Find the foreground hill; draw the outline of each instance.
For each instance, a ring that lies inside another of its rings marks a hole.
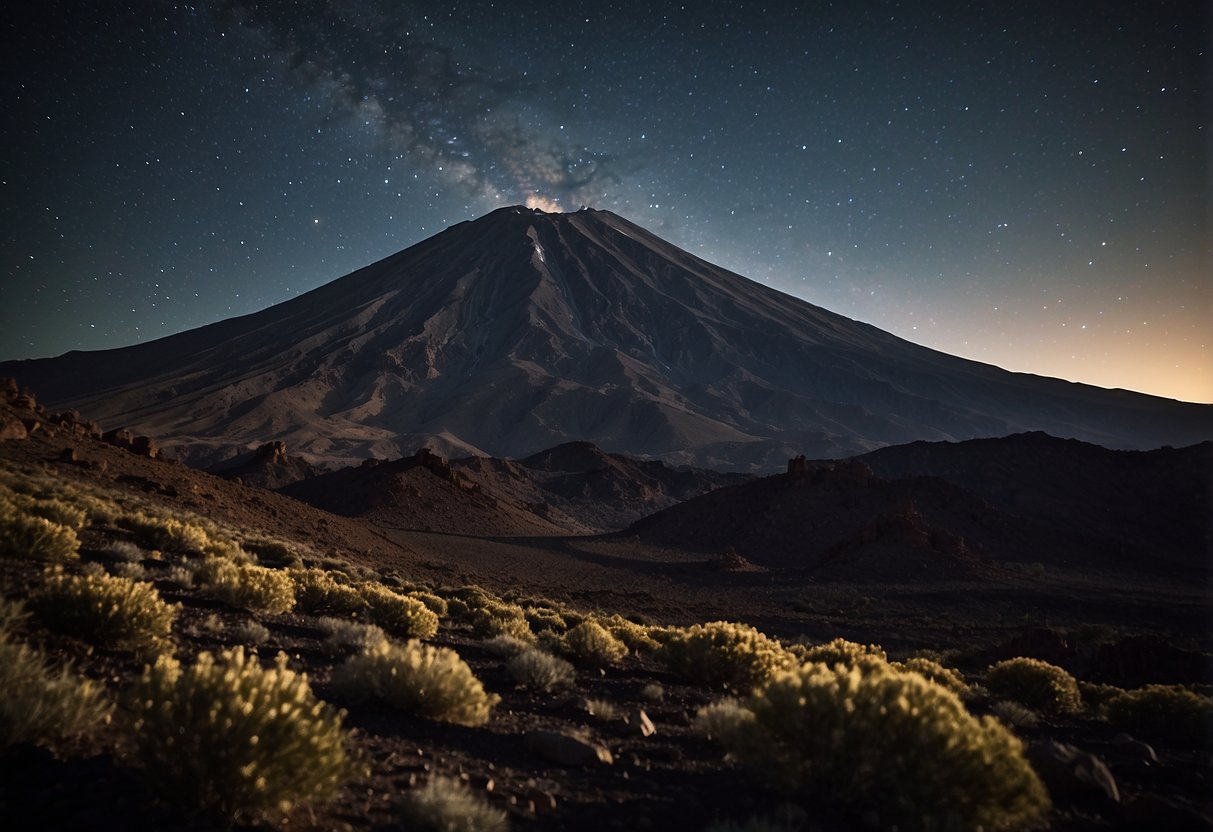
[[[1020,374],[929,350],[763,286],[699,259],[608,211],[553,214],[513,206],[464,223],[332,283],[264,311],[124,349],[0,363],[0,374],[15,376],[55,406],[81,409],[108,428],[123,427],[155,436],[178,457],[212,463],[278,440],[311,462],[355,463],[365,458],[399,458],[427,446],[446,456],[522,457],[573,439],[590,441],[607,451],[709,467],[772,471],[795,453],[834,458],[919,439],[956,440],[1036,430],[1124,449],[1184,445],[1213,438],[1213,408]]]

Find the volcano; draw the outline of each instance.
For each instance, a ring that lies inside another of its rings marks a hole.
[[[310,462],[351,463],[370,457],[398,458],[425,445],[444,455],[522,457],[563,442],[587,440],[610,452],[717,468],[771,470],[796,452],[819,458],[847,456],[914,440],[960,440],[1036,430],[1120,449],[1192,444],[1213,437],[1213,407],[1018,373],[937,352],[791,297],[701,260],[611,212],[549,213],[511,206],[457,226],[320,288],[260,312],[130,347],[0,364],[0,375],[14,376],[57,408],[85,411],[104,425],[156,436],[170,453],[191,462],[213,463],[275,439]]]

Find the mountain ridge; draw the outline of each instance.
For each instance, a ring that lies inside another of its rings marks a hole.
[[[563,215],[510,206],[461,224],[310,292],[262,311],[118,350],[0,363],[0,371],[38,389],[47,402],[89,412],[105,424],[160,436],[165,447],[190,461],[213,462],[282,439],[306,460],[348,465],[369,457],[396,458],[427,445],[442,454],[520,458],[567,441],[589,440],[605,450],[701,467],[771,471],[800,451],[816,457],[841,457],[918,439],[955,440],[1039,430],[1119,448],[1191,443],[1213,437],[1213,408],[1008,371],[930,350],[716,267],[610,212],[589,210]]]

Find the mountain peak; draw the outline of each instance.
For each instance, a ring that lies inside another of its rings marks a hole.
[[[259,313],[122,349],[0,364],[0,375],[13,375],[54,404],[96,414],[103,424],[157,436],[179,456],[213,461],[281,439],[310,462],[355,462],[371,456],[394,458],[426,444],[442,454],[520,457],[569,441],[592,441],[605,452],[664,458],[673,463],[764,470],[780,469],[792,455],[845,456],[912,440],[955,440],[1036,430],[1117,447],[1184,445],[1213,437],[1213,408],[1019,374],[939,353],[802,301],[708,263],[609,211],[550,212],[515,204],[458,225],[370,266]]]

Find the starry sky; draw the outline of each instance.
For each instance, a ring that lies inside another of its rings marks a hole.
[[[615,211],[703,258],[822,306],[931,347],[1011,369],[1213,403],[1213,267],[1210,21],[1206,2],[713,2],[411,2],[407,0],[301,0],[297,2],[45,2],[3,22],[3,153],[0,157],[0,360],[140,342],[279,303],[499,206],[523,203],[553,211],[589,206]]]

